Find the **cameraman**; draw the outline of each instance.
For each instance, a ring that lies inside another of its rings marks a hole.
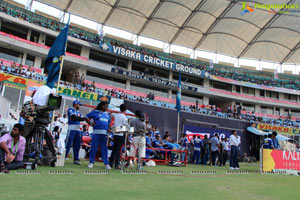
[[[79,153],[81,142],[81,136],[80,125],[80,121],[85,121],[89,123],[89,120],[85,117],[83,117],[83,116],[79,110],[81,105],[83,105],[78,101],[76,99],[73,103],[73,108],[69,108],[68,111],[68,131],[66,141],[66,153],[65,157],[67,157],[69,153],[71,145],[72,145],[73,142],[73,153],[74,159],[73,163],[77,165],[80,165]]]
[[[20,113],[20,117],[24,118],[25,121],[24,126],[23,137],[26,138],[25,152],[24,157],[24,161],[28,161],[29,151],[29,146],[31,141],[30,138],[28,138],[34,129],[35,128],[36,116],[37,118],[36,106],[33,102],[33,99],[31,99],[31,100],[24,103],[22,107],[22,109]],[[36,90],[32,93],[31,97],[33,97],[36,92]]]
[[[35,126],[35,122],[37,114],[35,104],[33,102],[33,98],[32,100],[25,102],[20,113],[20,116],[25,119],[24,128],[23,136],[26,138],[33,130]],[[31,97],[33,97],[36,91],[33,91]]]

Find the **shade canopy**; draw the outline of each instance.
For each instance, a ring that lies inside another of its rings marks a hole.
[[[37,0],[43,3],[50,5],[59,9],[94,21],[98,23],[128,31],[137,35],[152,38],[172,44],[180,45],[194,49],[210,51],[224,54],[240,58],[252,58],[256,59],[282,63],[300,63],[300,0],[259,0],[253,1],[221,0],[66,0],[62,1],[54,0]],[[270,9],[263,6],[269,5]]]

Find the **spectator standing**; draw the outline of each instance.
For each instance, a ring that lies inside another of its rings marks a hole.
[[[135,113],[136,118],[131,120],[130,123],[130,127],[134,127],[134,131],[133,135],[132,140],[133,145],[136,147],[139,154],[138,157],[138,170],[142,170],[143,169],[142,164],[142,158],[146,157],[145,156],[146,143],[145,136],[146,128],[145,119],[143,114],[141,111],[137,110]],[[130,156],[135,157],[136,155],[135,149],[132,147],[131,146],[130,152]]]
[[[222,148],[221,155],[221,165],[225,165],[224,166],[226,165],[228,150],[229,150],[228,144],[226,136],[225,138],[222,138],[221,141]]]
[[[201,149],[201,163],[204,165],[206,165],[209,157],[209,141],[207,135],[205,135],[203,141],[202,139],[203,145]]]
[[[190,159],[190,163],[194,163],[194,153],[195,139],[198,137],[195,135],[193,135],[193,137],[190,141],[189,145]]]
[[[230,140],[231,150],[230,165],[230,169],[232,170],[237,169],[237,170],[239,169],[239,165],[238,160],[239,149],[238,149],[241,142],[240,140],[240,136],[237,135],[237,131],[233,130],[229,140]]]
[[[126,132],[119,132],[117,133],[113,133],[114,135],[114,143],[111,156],[109,162],[110,166],[113,167],[113,164],[116,169],[120,169],[120,152],[121,148],[125,141],[125,137],[124,133]],[[125,115],[126,109],[126,108],[125,104],[121,104],[120,107],[120,109],[121,113],[114,113],[111,115],[114,120],[114,126],[117,127],[128,126],[128,121]]]
[[[219,160],[220,158],[219,154],[220,142],[218,138],[219,137],[218,133],[215,133],[213,137],[211,139],[211,144],[212,160],[212,165],[215,166],[216,166],[216,159],[218,156]]]

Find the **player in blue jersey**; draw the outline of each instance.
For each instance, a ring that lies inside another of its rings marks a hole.
[[[151,138],[150,140],[151,133],[149,132],[147,133],[146,134],[146,148],[153,148],[155,147],[152,147]],[[150,155],[151,157],[154,153],[155,152],[151,149],[146,149],[146,158],[150,158]]]
[[[91,147],[89,162],[88,168],[93,168],[97,151],[98,149],[98,145],[100,145],[101,149],[101,155],[106,169],[111,169],[108,160],[107,138],[109,132],[110,132],[111,127],[110,126],[110,117],[108,113],[106,112],[108,108],[108,102],[103,101],[98,104],[97,108],[88,114],[86,115],[88,119],[93,119],[94,122],[93,127],[93,131]]]
[[[262,148],[263,147],[265,149],[275,149],[274,146],[272,139],[272,134],[268,134],[268,137],[263,140]]]
[[[277,138],[277,133],[278,132],[274,131],[272,133],[272,138],[271,138],[273,142],[274,148],[276,149],[280,149],[280,145]]]
[[[90,136],[90,134],[89,134],[87,125],[83,125],[82,136]]]
[[[193,164],[196,160],[196,164],[199,164],[200,159],[200,155],[201,149],[203,145],[203,143],[199,135],[195,140],[194,138],[194,149],[193,160]]]
[[[80,165],[79,153],[81,141],[81,137],[80,124],[81,121],[85,121],[89,123],[88,119],[84,117],[83,116],[79,110],[81,105],[82,105],[79,101],[75,100],[73,103],[73,108],[69,108],[68,111],[68,131],[66,139],[66,157],[68,156],[70,149],[70,148],[73,143],[73,145],[74,164]]]
[[[182,133],[182,137],[180,142],[181,146],[181,150],[188,151],[188,144],[189,142],[186,134],[184,133],[183,135]],[[181,154],[181,161],[185,161],[185,159],[186,153],[184,152],[182,153]]]

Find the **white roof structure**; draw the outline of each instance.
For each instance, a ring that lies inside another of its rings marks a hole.
[[[94,21],[98,23],[128,31],[137,35],[151,38],[174,44],[196,49],[210,51],[224,54],[240,58],[254,58],[260,60],[267,60],[282,63],[300,63],[300,0],[263,0],[249,1],[227,0],[37,0],[43,3],[50,5],[59,9]],[[290,8],[272,8],[268,10],[264,8],[255,8],[255,3],[273,5],[295,5],[294,9]],[[240,15],[244,5],[249,5],[254,11]]]

